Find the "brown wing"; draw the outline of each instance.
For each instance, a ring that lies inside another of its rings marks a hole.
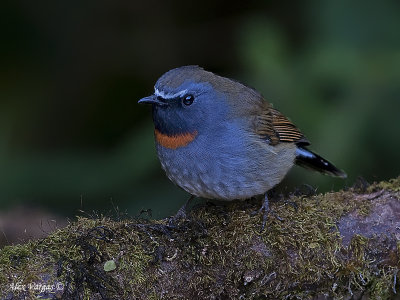
[[[262,115],[258,117],[257,124],[257,133],[269,140],[271,145],[275,145],[281,142],[295,143],[298,144],[309,145],[310,143],[297,127],[286,117],[281,113],[277,110],[271,107],[267,104]]]
[[[286,117],[281,113],[277,110],[271,108],[272,116],[273,116],[272,121],[273,127],[281,142],[289,142],[306,144],[310,144],[309,142],[299,129]]]

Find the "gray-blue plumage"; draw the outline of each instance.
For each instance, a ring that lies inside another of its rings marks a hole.
[[[224,200],[245,199],[263,194],[280,182],[295,163],[332,176],[346,177],[345,173],[315,153],[306,148],[310,143],[291,121],[269,104],[257,91],[231,79],[219,76],[196,66],[186,66],[171,70],[161,76],[155,85],[154,95],[142,99],[138,102],[152,104],[157,153],[162,166],[170,180],[191,194],[197,196]],[[263,205],[264,213],[263,224],[265,224],[268,207],[268,199],[266,195]]]

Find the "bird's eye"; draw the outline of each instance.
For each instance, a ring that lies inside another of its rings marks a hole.
[[[194,100],[194,96],[190,94],[184,96],[182,101],[184,105],[185,104],[187,106],[191,105],[192,104]]]

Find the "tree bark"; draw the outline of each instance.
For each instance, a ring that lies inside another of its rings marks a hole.
[[[397,278],[400,262],[400,177],[386,182],[376,183],[370,186],[361,180],[354,187],[347,190],[316,195],[292,195],[278,201],[271,201],[271,211],[264,231],[260,232],[262,216],[256,212],[261,205],[255,200],[233,202],[220,205],[207,203],[193,208],[188,217],[171,223],[167,220],[130,219],[119,216],[113,220],[105,217],[81,218],[62,229],[45,238],[22,245],[8,246],[0,250],[0,299],[34,299],[39,297],[50,299],[399,299],[400,287]]]

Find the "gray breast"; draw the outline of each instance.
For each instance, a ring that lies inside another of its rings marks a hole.
[[[224,143],[218,143],[219,146],[200,139],[197,139],[187,146],[173,150],[157,145],[157,151],[162,167],[170,180],[191,194],[196,196],[223,200],[244,199],[263,194],[282,180],[293,164],[296,146],[291,144],[282,144],[275,146],[270,146],[264,141],[246,141],[242,139],[240,144]]]

